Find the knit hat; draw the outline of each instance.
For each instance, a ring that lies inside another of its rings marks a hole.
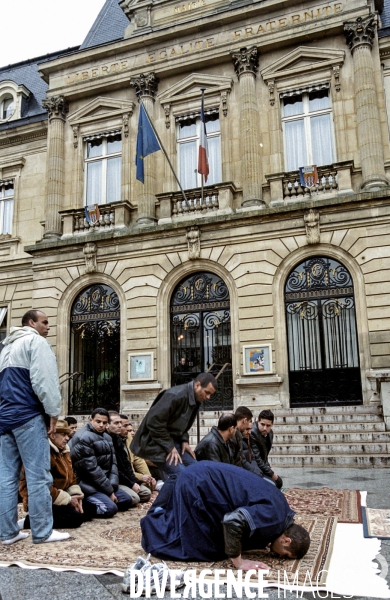
[[[71,431],[68,424],[65,420],[59,419],[56,424],[56,433],[69,434],[70,434]]]

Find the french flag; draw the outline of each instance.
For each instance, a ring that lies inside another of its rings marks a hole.
[[[204,180],[206,183],[209,173],[208,152],[207,141],[206,128],[204,110],[204,98],[202,93],[201,113],[200,118],[201,116],[200,142],[199,146],[198,163],[198,173],[204,175]]]

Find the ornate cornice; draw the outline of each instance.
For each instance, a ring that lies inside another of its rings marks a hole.
[[[344,32],[347,43],[352,52],[359,46],[366,45],[372,48],[373,40],[375,36],[377,23],[377,14],[371,14],[366,17],[359,17],[353,21],[348,21],[344,22]]]
[[[64,121],[68,112],[68,104],[63,94],[58,96],[54,96],[43,100],[42,105],[44,109],[48,111],[49,121],[53,118],[62,118]]]
[[[130,78],[130,86],[135,87],[137,97],[143,97],[148,96],[154,99],[158,89],[158,80],[154,72],[151,72],[146,74],[142,73],[140,75]]]
[[[248,72],[255,75],[257,71],[258,67],[258,51],[257,46],[252,46],[248,48],[246,47],[242,48],[238,51],[231,51],[230,53],[234,64],[234,68],[238,77],[244,73]]]

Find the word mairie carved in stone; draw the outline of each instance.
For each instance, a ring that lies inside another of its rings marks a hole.
[[[248,72],[256,74],[258,67],[258,51],[257,46],[252,46],[248,48],[246,47],[242,48],[238,51],[231,51],[230,54],[231,54],[235,70],[238,77],[243,73]]]
[[[347,43],[352,52],[357,47],[361,45],[368,45],[371,49],[375,35],[377,20],[377,15],[371,14],[364,18],[360,17],[353,21],[346,21],[344,24],[344,34],[345,34]]]
[[[130,78],[130,85],[136,89],[136,95],[140,97],[148,96],[154,99],[156,92],[157,94],[158,84],[159,80],[156,78],[154,71],[146,74],[142,73],[140,75]]]
[[[311,245],[312,244],[316,244],[320,243],[320,223],[319,225],[320,218],[318,210],[311,209],[305,213],[304,218],[305,227],[307,240],[307,244]]]
[[[188,260],[194,260],[200,257],[200,231],[198,227],[194,226],[187,230],[188,254]]]
[[[43,100],[42,103],[43,108],[48,111],[49,119],[51,119],[54,117],[65,119],[68,111],[68,104],[63,94],[58,96],[54,96]]]

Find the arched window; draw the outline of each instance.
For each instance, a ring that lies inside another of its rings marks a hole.
[[[228,289],[224,281],[217,275],[206,272],[193,274],[180,282],[176,287],[171,298],[171,349],[172,385],[177,385],[192,380],[197,374],[210,370],[215,376],[223,369],[218,380],[218,390],[204,406],[204,410],[231,410],[233,405],[232,370],[230,316],[230,302]]]
[[[0,120],[5,120],[9,119],[12,115],[15,109],[15,102],[13,96],[9,94],[6,94],[1,98],[0,103]]]
[[[70,368],[71,373],[77,372],[82,375],[72,377],[70,384],[69,391],[69,410],[70,414],[79,413],[90,413],[95,407],[102,407],[111,410],[118,410],[120,399],[120,305],[118,296],[112,288],[103,284],[97,284],[83,290],[77,297],[73,303],[71,313]]]
[[[333,259],[322,257],[313,257],[302,262],[291,271],[285,284],[285,297],[288,343],[290,399],[291,406],[307,406],[337,404],[342,405],[362,403],[362,396],[356,323],[353,281],[349,272],[342,264]]]

